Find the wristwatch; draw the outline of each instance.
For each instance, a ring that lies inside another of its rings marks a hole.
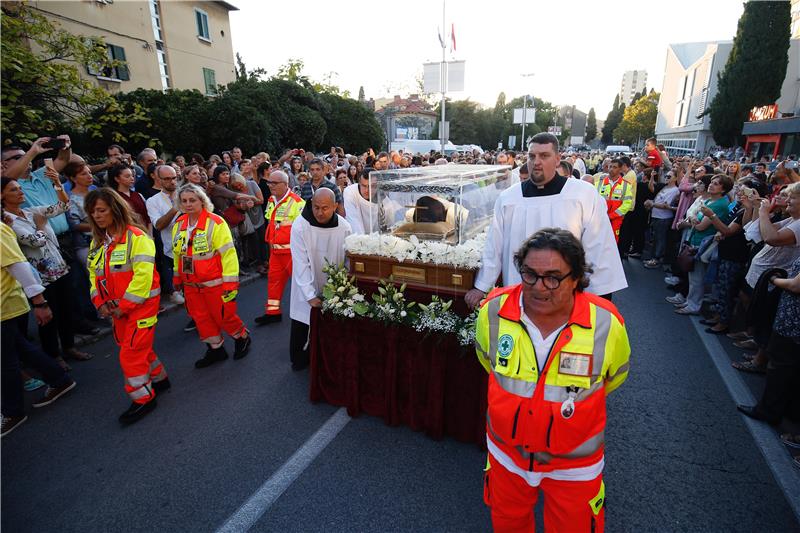
[[[37,304],[35,303],[31,305],[35,308],[42,308],[49,307],[49,305],[47,301],[45,300],[40,303]]]

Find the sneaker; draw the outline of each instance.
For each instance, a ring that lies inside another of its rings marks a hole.
[[[131,405],[119,418],[120,423],[124,425],[129,425],[139,420],[155,409],[157,405],[155,397],[143,404],[133,402]]]
[[[2,417],[2,428],[0,431],[0,438],[5,436],[27,420],[28,416],[25,415],[17,417]]]
[[[183,329],[184,332],[190,332],[194,330],[196,330],[196,326],[194,320],[190,320],[187,324]]]
[[[733,345],[738,348],[747,349],[759,349],[758,344],[752,339],[748,339],[740,341],[734,342]]]
[[[234,360],[238,360],[244,358],[247,354],[250,348],[252,341],[251,337],[248,335],[247,337],[235,339],[235,349],[233,357]]]
[[[66,384],[56,388],[48,386],[42,398],[36,402],[32,403],[32,407],[37,408],[46,406],[54,402],[60,397],[77,386],[75,381],[71,381]]]
[[[681,294],[677,292],[674,296],[670,297],[666,297],[665,300],[669,303],[676,305],[685,303],[686,301],[685,297]]]
[[[680,278],[676,277],[678,276],[673,276],[669,275],[671,276],[666,276],[664,279],[664,283],[668,285],[676,285],[680,282]]]
[[[42,381],[36,378],[31,378],[24,382],[24,390],[28,392],[34,391],[44,386],[45,386],[45,382]]]
[[[170,302],[177,305],[183,305],[186,301],[179,291],[174,291],[169,297]]]
[[[195,368],[202,369],[227,359],[229,356],[223,344],[219,347],[210,349],[205,353],[204,357],[195,362]]]

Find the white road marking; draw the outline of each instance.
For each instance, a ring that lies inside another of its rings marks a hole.
[[[791,457],[779,439],[774,429],[764,422],[754,420],[742,414],[741,415],[757,446],[762,453],[778,484],[783,491],[788,503],[800,521],[800,470],[793,466]],[[691,317],[692,324],[715,365],[724,383],[736,404],[755,405],[758,400],[753,395],[738,373],[731,365],[729,356],[716,336],[705,333],[705,326],[701,325],[699,321],[701,317]]]
[[[340,408],[260,487],[249,498],[224,524],[217,529],[217,533],[238,533],[248,531],[265,513],[271,506],[302,473],[327,446],[347,424],[352,419],[347,415],[346,408]]]

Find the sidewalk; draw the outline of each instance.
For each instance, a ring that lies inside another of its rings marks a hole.
[[[100,327],[100,331],[96,334],[92,335],[87,335],[75,334],[75,346],[80,347],[92,344],[105,337],[111,335],[112,331],[111,327]],[[240,275],[240,287],[250,284],[262,278],[261,275],[255,272],[251,272]],[[172,303],[167,300],[161,302],[164,309],[158,316],[163,316],[171,313],[178,309],[182,309],[185,306]],[[266,298],[266,283],[265,281],[264,293]]]

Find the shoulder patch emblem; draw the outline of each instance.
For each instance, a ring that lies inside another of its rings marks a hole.
[[[514,341],[510,334],[504,334],[499,338],[498,345],[498,352],[500,357],[507,358],[511,353],[513,349],[514,345]]]

